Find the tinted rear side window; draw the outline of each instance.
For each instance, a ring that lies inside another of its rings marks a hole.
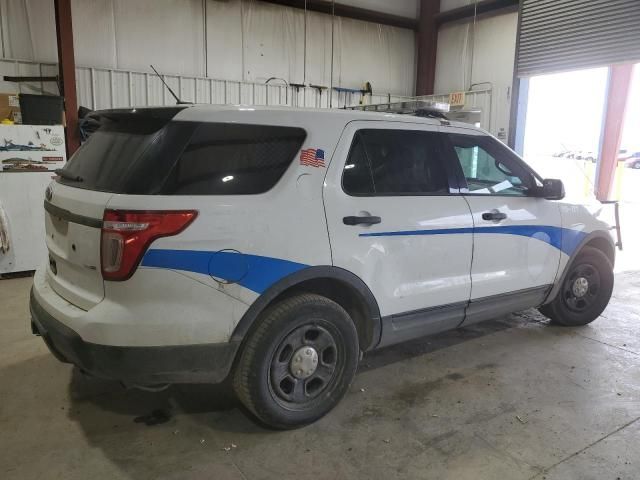
[[[442,155],[441,140],[437,133],[413,130],[375,129],[363,129],[356,133],[343,173],[343,188],[346,193],[353,195],[416,195],[449,193],[448,178]]]
[[[83,145],[67,164],[58,181],[79,188],[125,194],[165,194],[188,195],[250,194],[262,193],[272,188],[285,172],[299,150],[306,136],[305,130],[293,127],[175,121],[160,115],[162,108],[133,113],[129,111],[105,112],[101,126]]]
[[[256,194],[265,192],[273,187],[282,176],[300,149],[307,133],[302,128],[255,125],[202,123],[197,129],[178,160],[163,190],[168,194],[191,195],[213,195]]]

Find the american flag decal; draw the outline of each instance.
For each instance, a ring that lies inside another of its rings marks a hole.
[[[308,148],[310,149],[302,149],[300,156],[300,164],[302,165],[316,167],[325,167],[324,154],[324,150],[320,149]]]

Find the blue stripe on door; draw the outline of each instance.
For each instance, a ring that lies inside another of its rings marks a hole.
[[[571,255],[587,235],[586,233],[581,231],[552,226],[540,225],[511,225],[509,226],[492,226],[461,228],[418,230],[360,233],[360,237],[410,236],[421,235],[439,235],[462,234],[501,234],[523,236],[537,239],[553,246],[568,255]]]
[[[259,294],[263,293],[267,288],[285,276],[307,267],[307,265],[277,258],[244,254],[232,251],[211,251],[152,249],[147,251],[142,260],[141,266],[146,267],[161,268],[195,272],[238,284]]]
[[[147,250],[141,262],[142,267],[161,268],[195,272],[240,285],[259,294],[284,277],[309,266],[304,264],[278,258],[245,254],[233,251],[212,251],[157,249]],[[514,226],[493,226],[470,228],[461,228],[361,233],[359,237],[370,237],[465,234],[502,234],[523,236],[537,239],[551,245],[570,256],[588,234],[580,231],[549,226],[512,225]]]

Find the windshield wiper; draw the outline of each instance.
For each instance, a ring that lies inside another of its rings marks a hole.
[[[57,169],[56,168],[55,173],[66,180],[77,182],[83,182],[83,178],[80,176],[75,176],[65,171],[65,169]]]

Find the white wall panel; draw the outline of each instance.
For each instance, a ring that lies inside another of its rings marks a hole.
[[[30,28],[26,30],[30,33],[30,38],[34,57],[47,61],[55,61],[57,58],[57,45],[54,18],[54,10],[53,1],[47,0],[25,0],[25,8]],[[19,24],[15,26],[19,29]]]
[[[439,30],[436,68],[435,91],[439,93],[467,89],[472,83],[487,82],[512,85],[517,27],[517,12],[479,20],[474,27],[472,22],[447,24],[442,26]]]
[[[471,82],[469,80],[471,62],[471,55],[469,43],[469,36],[471,27],[469,23],[461,24],[455,23],[443,25],[440,29],[438,35],[438,43],[436,59],[435,92],[438,93],[466,90]]]
[[[203,65],[204,61],[204,40],[202,6],[202,0],[113,0],[116,28],[115,37],[118,68],[125,69],[138,70],[150,64],[154,64],[158,70],[177,74],[192,75],[204,75]]]
[[[35,58],[34,47],[31,40],[30,29],[24,27],[29,25],[29,18],[27,14],[26,0],[0,0],[2,35],[4,53],[5,57],[14,58],[21,58],[30,60]]]
[[[504,15],[492,17],[479,21],[476,26],[475,41],[475,49],[473,58],[472,83],[480,82],[489,80],[504,85],[512,85],[517,31],[517,12]]]
[[[153,63],[162,73],[186,76],[221,78],[229,80],[263,82],[274,75],[290,82],[329,86],[331,82],[332,19],[330,15],[308,12],[306,26],[306,62],[305,57],[305,16],[302,10],[282,7],[254,0],[72,0],[76,64],[89,67],[146,72]],[[415,34],[410,30],[337,17],[334,21],[334,69],[333,85],[358,89],[365,81],[371,81],[374,91],[405,95],[413,95],[415,78]],[[2,34],[4,57],[46,62],[56,62],[56,44],[52,0],[0,0]],[[395,3],[378,0],[351,0],[353,5],[405,16],[417,9],[417,0],[399,0]],[[117,92],[112,98],[115,105],[127,100]],[[195,99],[195,90],[186,87],[185,95]],[[118,78],[114,88],[124,85]]]
[[[336,18],[335,38],[340,46],[335,52],[334,71],[334,85],[356,87],[363,85],[365,81],[370,81],[375,91],[388,91],[402,95],[411,95],[415,90],[415,35],[413,31],[345,18]]]
[[[327,15],[314,12],[307,12],[307,21],[306,82],[315,85],[330,86],[331,64],[331,20],[327,21]]]
[[[207,25],[207,76],[241,81],[243,73],[243,40],[241,6],[241,1],[208,1],[206,5]]]
[[[517,27],[517,13],[511,13],[479,20],[474,27],[472,22],[444,25],[439,32],[436,66],[435,93],[445,93],[468,90],[472,84],[483,84],[473,88],[491,88],[491,118],[489,130],[500,137],[508,133],[508,129]]]
[[[114,10],[114,2],[110,0],[72,0],[72,5],[74,44],[74,53],[77,64],[105,68],[118,68],[118,62],[116,50],[116,20]],[[58,61],[54,57],[51,61]]]
[[[304,11],[297,9],[284,7],[258,1],[245,1],[243,5],[244,61],[245,67],[244,80],[262,82],[273,76],[283,78],[290,82],[297,83],[303,83],[304,39]]]

